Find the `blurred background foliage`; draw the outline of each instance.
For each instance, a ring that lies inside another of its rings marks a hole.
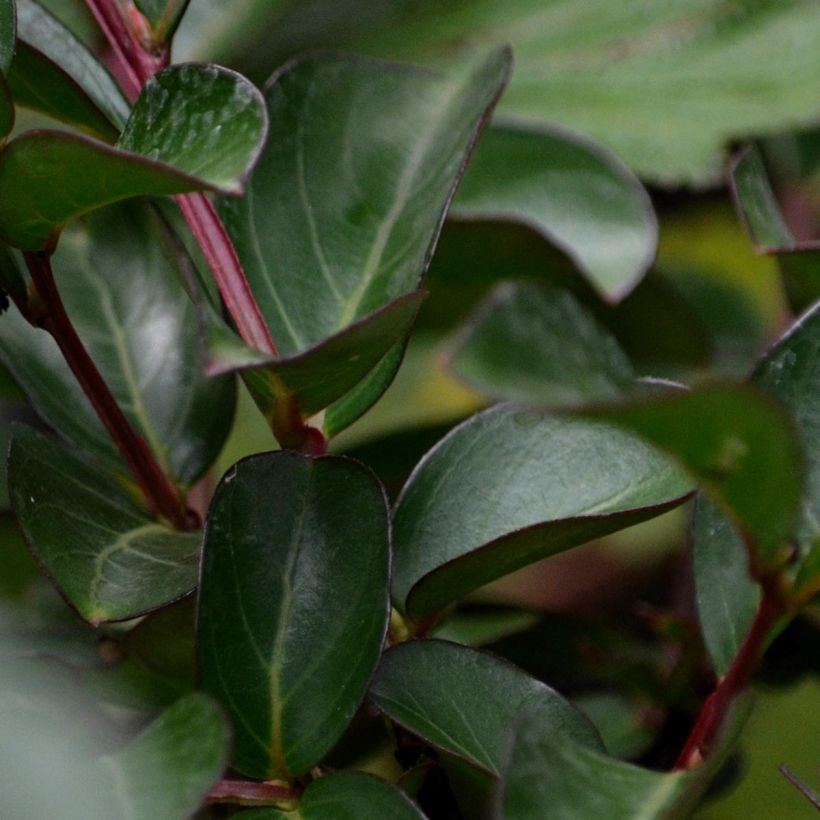
[[[333,46],[417,62],[437,62],[475,44],[511,40],[518,64],[500,109],[500,121],[542,121],[579,130],[614,151],[646,183],[659,224],[658,254],[647,274],[619,304],[609,304],[596,293],[567,254],[533,229],[512,219],[453,219],[446,224],[425,285],[429,292],[397,378],[378,405],[334,441],[333,450],[358,457],[377,470],[393,498],[419,458],[455,424],[493,399],[458,375],[453,358],[476,307],[503,281],[545,283],[572,291],[616,338],[639,375],[694,383],[718,374],[743,378],[794,315],[774,256],[757,254],[732,201],[724,176],[729,150],[742,139],[759,140],[785,217],[797,239],[820,237],[820,28],[820,7],[811,0],[680,0],[616,3],[602,0],[337,0],[192,0],[175,46],[176,59],[211,59],[249,73],[260,84],[280,62],[308,48]],[[695,629],[684,510],[544,562],[481,591],[440,626],[440,635],[497,650],[575,699],[598,723],[611,751],[626,758],[663,766],[681,743],[687,721],[710,681]],[[104,741],[193,686],[183,637],[193,614],[185,602],[147,619],[123,644],[121,627],[105,627],[102,640],[80,625],[44,583],[5,510],[0,517],[0,654],[25,640],[42,660],[45,680],[55,659],[73,674],[73,686],[104,725]],[[745,727],[738,754],[698,816],[702,820],[765,820],[817,816],[813,808],[776,769],[783,763],[811,785],[820,782],[820,616],[809,611],[778,639],[765,662],[756,709]],[[243,389],[232,434],[218,462],[218,473],[245,455],[272,448],[270,432]],[[0,443],[5,448],[10,422],[35,417],[6,371],[0,371]],[[89,44],[100,45],[82,2],[49,0],[45,4]],[[363,716],[359,764],[379,772],[392,765]],[[10,760],[0,759],[0,783],[9,782]],[[0,504],[7,510],[6,479],[2,474]]]

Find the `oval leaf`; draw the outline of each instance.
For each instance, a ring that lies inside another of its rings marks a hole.
[[[377,660],[386,629],[388,610],[388,522],[385,496],[374,476],[355,462],[339,458],[314,459],[284,451],[247,458],[226,473],[212,504],[206,530],[198,618],[198,654],[202,687],[218,697],[233,719],[236,733],[234,766],[248,776],[264,779],[290,777],[308,771],[332,748],[356,711]]]
[[[584,411],[586,416],[614,423],[642,436],[680,461],[740,529],[753,550],[754,572],[765,572],[782,566],[789,553],[785,543],[792,535],[803,488],[803,456],[797,435],[788,416],[782,407],[759,389],[749,385],[715,385],[698,388],[690,392],[676,392],[643,402]]]
[[[567,254],[603,297],[612,302],[618,302],[631,291],[653,263],[657,247],[657,222],[647,193],[638,180],[621,161],[602,147],[569,131],[553,126],[524,125],[500,123],[493,125],[481,139],[453,205],[452,215],[461,219],[497,219],[518,221],[530,226]]]
[[[167,474],[187,487],[196,482],[215,460],[231,428],[237,388],[230,377],[211,379],[202,374],[194,308],[176,277],[180,262],[160,225],[144,205],[131,203],[97,213],[66,234],[54,259],[55,276],[66,308],[78,333],[119,404]],[[41,416],[69,440],[114,465],[121,465],[119,454],[49,335],[28,325],[15,309],[0,319],[0,355]]]
[[[253,84],[233,72],[214,66],[180,65],[152,76],[140,95],[116,148],[64,132],[30,131],[12,141],[0,156],[0,236],[24,251],[51,248],[67,221],[109,203],[136,196],[174,194],[205,189],[238,194],[245,174],[254,163],[265,138],[267,123],[264,102]]]
[[[265,92],[271,118],[271,135],[243,199],[222,202],[220,209],[279,350],[286,358],[305,351],[419,287],[437,239],[441,222],[476,136],[501,91],[509,69],[509,52],[500,49],[447,75],[349,56],[327,55],[309,57],[287,66],[273,77]],[[376,379],[356,395],[357,406],[351,414],[361,413],[379,397],[389,379]]]
[[[15,428],[9,452],[10,494],[17,521],[34,556],[77,612],[91,624],[132,618],[157,608],[190,593],[196,584],[200,537],[197,533],[179,533],[157,523],[136,505],[117,481],[54,440],[21,425]]]
[[[591,723],[555,691],[506,662],[486,653],[438,640],[421,640],[395,645],[384,654],[370,690],[370,698],[389,717],[437,748],[459,757],[493,775],[499,774],[507,738],[520,711],[525,708],[537,710],[538,719],[543,728],[563,738],[572,738],[584,746],[603,749],[599,735]]]
[[[496,287],[487,299],[476,311],[462,332],[450,362],[455,373],[476,389],[494,398],[512,399],[553,406],[621,397],[635,382],[635,374],[629,361],[615,340],[581,305],[568,291],[529,282],[504,282]]]
[[[299,802],[298,817],[304,820],[424,820],[424,816],[416,806],[402,791],[372,775],[355,771],[341,771],[325,775],[311,782]],[[237,814],[243,820],[286,820],[295,816],[291,813],[281,812],[275,809],[254,809]]]
[[[631,435],[619,435],[613,427],[502,405],[478,415],[456,428],[422,460],[402,491],[394,516],[395,548],[393,588],[394,603],[415,619],[437,610],[458,597],[527,564],[655,516],[683,502],[691,489],[691,483],[666,459]]]

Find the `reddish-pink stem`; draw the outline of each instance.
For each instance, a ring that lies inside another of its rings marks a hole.
[[[198,516],[187,508],[178,490],[169,480],[157,462],[144,439],[137,434],[120,408],[79,337],[66,312],[55,283],[48,255],[41,252],[23,254],[43,309],[39,324],[52,335],[99,418],[108,431],[137,482],[152,513],[162,515],[179,530],[195,529],[199,524]]]
[[[240,336],[249,345],[276,357],[278,352],[246,277],[233,245],[221,221],[212,204],[204,194],[194,193],[176,197],[180,208],[209,265],[228,311],[235,323]]]
[[[276,783],[223,779],[209,793],[207,799],[208,803],[234,803],[246,805],[277,805],[298,800],[301,791],[283,784]]]
[[[774,591],[764,586],[764,595],[754,621],[726,675],[720,681],[716,689],[705,701],[685,745],[674,766],[674,770],[688,769],[699,764],[711,751],[715,741],[724,724],[731,705],[747,687],[761,658],[772,629],[784,612],[783,607]]]

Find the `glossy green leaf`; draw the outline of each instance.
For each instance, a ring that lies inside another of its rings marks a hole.
[[[285,67],[273,77],[265,92],[272,122],[270,138],[242,199],[222,201],[221,211],[279,351],[286,359],[306,351],[418,289],[438,236],[440,225],[477,133],[499,95],[509,69],[509,53],[502,48],[447,75],[349,56],[327,55],[309,57]],[[393,372],[356,394],[357,407],[346,411],[348,417],[360,414],[377,399]],[[371,368],[383,357],[392,344],[368,355]]]
[[[540,404],[558,405],[617,398],[635,384],[635,374],[629,361],[614,338],[590,315],[568,291],[529,282],[505,282],[498,285],[475,313],[462,332],[450,361],[452,369],[471,386],[491,397],[519,400]]]
[[[140,509],[114,478],[49,437],[22,426],[15,429],[9,453],[10,493],[15,514],[28,545],[41,565],[78,613],[91,624],[131,618],[166,604],[190,592],[196,584],[200,534],[176,532],[156,522]]]
[[[110,817],[127,817],[133,820],[175,820],[192,815],[199,807],[208,791],[218,780],[227,761],[229,730],[220,711],[211,699],[199,693],[192,693],[178,701],[121,751],[101,758],[95,765],[97,785],[110,800]]]
[[[210,346],[209,373],[221,373],[241,370],[262,412],[272,418],[278,399],[289,397],[296,401],[302,414],[308,416],[317,413],[345,395],[365,378],[408,332],[426,295],[423,291],[415,291],[397,299],[362,320],[327,338],[307,350],[291,356],[273,360],[230,340],[229,347],[221,347],[226,330],[220,330],[220,339]]]
[[[130,107],[116,82],[103,65],[67,27],[34,0],[17,0],[19,38],[42,56],[37,62],[38,76],[23,76],[23,68],[30,70],[32,64],[12,64],[12,79],[20,86],[24,85],[29,89],[18,102],[27,105],[39,99],[36,107],[56,116],[66,112],[67,99],[60,99],[51,84],[58,82],[63,95],[72,94],[74,109],[81,103],[76,99],[78,91],[85,95],[109,123],[109,132],[112,125],[118,133],[129,117]],[[58,109],[43,108],[45,102]],[[87,104],[81,109],[87,113]],[[95,117],[96,126],[102,127]]]
[[[354,771],[340,771],[325,775],[311,782],[299,802],[298,817],[302,820],[424,820],[424,816],[415,804],[399,789],[372,775]],[[286,820],[297,815],[272,809],[254,809],[237,814],[243,820]]]
[[[658,515],[683,502],[692,489],[689,481],[668,460],[631,435],[623,434],[609,426],[501,405],[478,415],[456,428],[422,460],[403,489],[394,514],[394,545],[393,596],[395,605],[415,619],[437,610],[458,597],[527,564]]]
[[[742,537],[732,523],[714,504],[701,495],[696,502],[693,529],[693,564],[697,604],[701,630],[708,653],[717,674],[725,674],[735,657],[754,620],[761,597],[760,586],[750,577],[749,552]]]
[[[814,83],[795,84],[795,77],[817,77],[820,58],[814,46],[820,34],[820,8],[811,0],[772,4],[764,2],[727,3],[722,0],[680,0],[650,3],[613,3],[608,0],[478,0],[443,4],[438,0],[316,0],[310,3],[272,7],[265,21],[255,20],[255,35],[242,39],[230,52],[245,71],[262,76],[287,56],[317,45],[342,47],[417,62],[455,53],[466,44],[510,42],[516,56],[516,70],[500,111],[517,118],[564,123],[603,142],[643,175],[664,182],[718,181],[723,148],[735,137],[772,133],[815,122],[820,92]],[[234,38],[231,25],[222,40]],[[220,47],[210,39],[208,48]]]
[[[5,74],[8,70],[14,54],[16,34],[16,10],[14,0],[3,0],[0,3],[0,73]]]
[[[245,458],[226,474],[213,501],[206,530],[198,619],[198,652],[201,686],[220,700],[233,719],[235,731],[234,766],[248,776],[267,779],[301,774],[317,764],[337,741],[357,710],[378,657],[387,626],[389,543],[387,509],[383,491],[371,473],[351,460],[330,457],[315,459],[283,451]]]
[[[517,220],[533,228],[567,254],[606,300],[617,302],[633,289],[653,262],[657,245],[657,224],[648,195],[637,179],[612,153],[588,140],[556,126],[497,124],[490,128],[480,141],[453,205],[453,214],[456,218]]]
[[[177,279],[175,248],[168,247],[163,229],[143,205],[132,203],[94,214],[81,225],[67,232],[53,260],[59,290],[78,333],[120,405],[167,473],[186,486],[192,485],[214,462],[232,426],[236,389],[232,377],[208,378],[202,372],[194,308]],[[119,455],[49,334],[28,325],[14,308],[0,319],[0,355],[43,418],[69,440],[111,463],[120,464]]]
[[[107,204],[142,195],[165,195],[206,189],[239,194],[245,175],[255,161],[265,137],[267,123],[264,102],[255,87],[235,72],[213,66],[178,65],[156,74],[145,84],[116,148],[65,132],[30,131],[13,140],[0,155],[0,237],[25,250],[51,249],[64,225],[71,219]]]
[[[555,691],[506,662],[486,653],[438,640],[409,641],[395,646],[383,655],[370,691],[371,700],[390,718],[437,748],[462,758],[490,774],[498,775],[502,764],[506,742],[519,712],[531,708],[542,728],[566,740],[572,738],[582,746],[603,750],[598,733],[585,717]]]
[[[56,119],[80,128],[109,141],[115,141],[119,134],[119,130],[70,75],[65,72],[41,52],[23,41],[19,41],[8,79],[15,104],[41,112]]]
[[[179,23],[187,7],[189,0],[134,0],[136,6],[147,19],[151,27],[156,42],[163,43],[170,39]]]
[[[748,538],[760,572],[783,564],[785,543],[792,535],[803,488],[803,456],[797,435],[785,410],[759,389],[748,385],[718,384],[699,388],[690,392],[677,392],[643,402],[584,411],[585,416],[614,423],[640,435],[679,460]]]
[[[750,711],[749,699],[740,699],[730,709],[721,735],[713,752],[707,760],[692,770],[667,773],[643,768],[614,759],[597,749],[551,732],[539,722],[540,715],[523,712],[513,733],[492,813],[493,820],[564,820],[568,818],[594,818],[605,817],[609,820],[680,820],[690,817],[711,780],[726,760]]]

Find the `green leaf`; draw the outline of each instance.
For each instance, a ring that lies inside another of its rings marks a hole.
[[[4,137],[12,131],[15,121],[14,102],[11,90],[5,77],[0,73],[0,138]]]
[[[14,0],[3,0],[0,3],[0,73],[5,74],[8,70],[13,58],[15,48],[16,30],[16,10]]]
[[[136,820],[175,820],[192,815],[199,807],[208,791],[218,780],[226,763],[229,739],[228,727],[215,703],[202,693],[192,693],[181,699],[165,712],[123,750],[100,759],[96,765],[97,787],[102,786],[110,802],[111,816],[127,817]]]
[[[648,195],[632,172],[606,149],[565,129],[546,125],[496,124],[483,134],[453,205],[453,216],[463,219],[499,219],[519,221],[533,228],[567,254],[605,299],[616,303],[630,292],[652,264],[657,249],[657,224]]]
[[[750,576],[749,553],[743,538],[727,517],[704,496],[700,495],[697,500],[693,525],[693,564],[697,604],[701,630],[708,653],[717,674],[724,675],[734,659],[754,620],[761,597],[760,587]]]
[[[176,277],[180,261],[159,224],[144,205],[131,203],[99,212],[66,233],[54,258],[55,276],[66,307],[79,334],[119,404],[167,473],[186,486],[194,484],[215,460],[232,426],[236,392],[232,377],[208,378],[202,372],[194,308]],[[43,418],[69,440],[114,465],[121,465],[119,454],[50,336],[26,323],[15,309],[0,319],[0,355]]]
[[[36,559],[78,613],[91,624],[129,619],[167,604],[191,592],[196,584],[200,534],[176,532],[154,521],[138,507],[117,480],[51,438],[20,425],[14,429],[9,456],[11,501],[21,530]]]
[[[212,504],[206,530],[198,619],[198,653],[201,685],[220,700],[233,719],[235,730],[234,767],[248,776],[265,779],[299,776],[319,762],[337,741],[357,710],[378,657],[387,626],[389,543],[386,501],[376,478],[358,463],[343,458],[307,458],[285,450],[244,459],[225,475]]]
[[[305,352],[419,288],[453,192],[477,133],[497,98],[509,72],[509,52],[502,48],[447,75],[349,56],[327,55],[309,57],[285,67],[272,78],[265,92],[272,124],[269,140],[242,199],[221,202],[221,211],[279,351],[286,358]],[[346,418],[360,414],[377,399],[389,378],[380,378],[356,394],[356,407],[346,407]],[[392,344],[367,354],[371,367],[384,357]]]
[[[286,820],[297,816],[303,820],[424,820],[424,816],[414,803],[399,789],[372,775],[355,771],[340,771],[325,775],[311,782],[299,802],[298,815],[282,812],[275,809],[257,809],[241,812],[236,816],[246,820]]]
[[[635,374],[629,361],[615,340],[568,291],[531,282],[508,282],[499,284],[475,312],[461,334],[450,361],[454,372],[477,390],[492,397],[520,400],[538,404],[558,405],[617,398],[635,384]]]
[[[501,405],[478,415],[456,428],[424,458],[404,487],[394,515],[393,602],[413,619],[432,613],[458,597],[527,564],[658,515],[683,502],[692,489],[689,481],[669,461],[631,435],[621,433],[609,426]]]
[[[370,690],[370,698],[390,718],[437,748],[459,757],[492,775],[499,774],[505,750],[505,742],[513,727],[517,715],[523,709],[532,709],[542,727],[559,737],[596,749],[603,749],[598,733],[584,716],[552,689],[513,666],[489,654],[438,640],[421,640],[395,645],[384,654]]]
[[[156,42],[163,43],[170,40],[180,21],[190,0],[134,0],[136,6],[147,19],[150,25]]]
[[[760,152],[753,148],[747,148],[736,159],[731,170],[730,181],[737,209],[758,252],[775,256],[781,269],[790,299],[797,309],[802,309],[820,298],[820,251],[816,242],[800,242],[796,240],[785,222],[769,182]]]
[[[0,155],[0,237],[25,250],[51,249],[64,225],[70,220],[106,204],[141,195],[163,195],[210,189],[235,194],[241,192],[244,175],[255,161],[265,137],[267,123],[264,102],[255,87],[234,72],[214,66],[177,65],[153,76],[144,86],[116,148],[65,132],[30,131],[13,140]]]
[[[537,712],[534,717],[523,711],[514,731],[492,814],[493,820],[563,820],[567,818],[606,818],[610,820],[679,820],[690,817],[710,781],[725,761],[749,712],[749,701],[735,702],[729,713],[725,729],[710,757],[693,770],[664,773],[643,768],[611,758],[598,749],[552,732],[541,724]]]
[[[73,78],[42,53],[23,41],[19,41],[8,79],[15,104],[41,112],[56,119],[90,132],[94,135],[109,141],[115,141],[119,134],[119,130],[76,82]]]
[[[59,113],[64,112],[67,100],[60,100],[50,85],[59,82],[62,93],[74,95],[83,92],[109,123],[119,132],[129,117],[130,107],[116,82],[103,65],[68,28],[33,0],[17,0],[19,38],[40,55],[38,76],[24,76],[20,66],[12,62],[12,78],[17,85],[30,87],[17,102],[29,106],[34,100],[35,92],[41,103],[34,106],[60,118]],[[43,109],[43,94],[47,95],[48,104],[60,106],[56,109]]]
[[[785,410],[759,389],[749,385],[717,384],[701,387],[690,392],[677,392],[647,401],[583,411],[585,416],[617,424],[639,435],[674,456],[698,481],[724,513],[728,514],[749,542],[759,573],[781,567],[784,560],[783,543],[792,536],[803,487],[803,456],[797,435]]]
[[[263,74],[286,57],[317,45],[352,48],[358,51],[413,61],[446,57],[468,44],[510,42],[516,56],[516,70],[500,108],[502,114],[538,121],[559,122],[599,139],[641,174],[664,183],[715,183],[721,175],[723,149],[732,139],[751,134],[769,134],[816,122],[820,90],[814,83],[795,84],[794,77],[816,77],[820,68],[820,55],[814,46],[820,36],[820,10],[812,0],[779,3],[759,2],[727,3],[722,0],[678,0],[666,3],[613,3],[608,0],[554,0],[546,5],[540,0],[477,0],[443,5],[439,0],[318,0],[310,3],[272,7],[265,21],[256,20],[255,35],[241,40],[230,53],[251,74]],[[222,39],[232,38],[236,20]],[[211,38],[208,47],[219,49]]]

